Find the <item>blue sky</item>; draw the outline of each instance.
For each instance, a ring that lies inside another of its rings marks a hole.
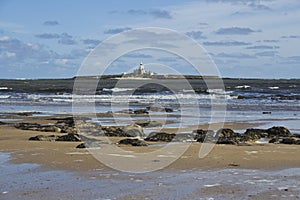
[[[101,42],[115,34],[128,30],[145,27],[159,27],[173,29],[191,37],[206,49],[216,64],[223,77],[289,78],[300,78],[300,20],[300,0],[201,0],[195,1],[163,0],[144,1],[132,0],[128,1],[116,0],[104,1],[54,0],[50,1],[28,0],[0,0],[0,78],[50,78],[75,76],[81,64],[92,49]],[[136,65],[142,60],[145,63],[158,63],[176,68],[182,74],[194,74],[193,70],[185,65],[179,59],[163,53],[160,58],[154,57],[155,52],[147,51],[133,52],[133,53],[116,61],[110,71],[112,73],[118,73],[126,71]]]

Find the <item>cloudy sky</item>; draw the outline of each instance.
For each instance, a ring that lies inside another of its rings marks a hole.
[[[121,0],[100,1],[58,0],[47,1],[31,0],[0,0],[0,78],[41,78],[70,77],[75,76],[81,64],[93,48],[115,34],[143,27],[159,27],[172,29],[192,38],[206,49],[216,64],[223,77],[289,78],[300,78],[300,0],[200,0],[196,1],[188,0],[154,0],[150,1],[132,0],[125,1]],[[158,63],[162,66],[174,67],[178,72],[186,74],[194,74],[193,70],[184,64],[180,59],[166,53],[147,51],[133,52],[118,59],[112,65],[110,73],[118,73],[127,71],[141,61],[145,63]]]

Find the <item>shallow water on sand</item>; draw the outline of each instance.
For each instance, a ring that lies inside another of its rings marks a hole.
[[[61,199],[63,200],[72,199],[176,199],[272,199],[295,199],[300,198],[300,168],[267,171],[261,170],[233,169],[209,170],[178,170],[160,171],[142,174],[134,174],[98,169],[100,170],[90,171],[72,172],[48,170],[36,164],[13,164],[9,162],[9,154],[4,153],[0,153],[0,199]]]

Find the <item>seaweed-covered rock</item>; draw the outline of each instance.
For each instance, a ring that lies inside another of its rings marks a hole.
[[[138,109],[134,111],[134,114],[148,114],[150,113],[146,110],[148,109]]]
[[[69,133],[69,134],[61,136],[60,136],[54,141],[62,141],[73,142],[77,142],[81,141],[81,140],[78,134],[73,134]]]
[[[285,144],[300,144],[300,139],[294,137],[291,137],[287,138],[282,138],[282,142],[280,143]]]
[[[175,142],[186,142],[193,141],[194,139],[194,135],[191,133],[177,133],[173,139],[172,141]]]
[[[156,112],[165,112],[170,113],[175,111],[171,108],[167,107],[161,107],[149,106],[145,108],[149,111]]]
[[[125,145],[140,146],[148,146],[148,145],[145,141],[137,139],[130,139],[128,138],[126,139],[121,140],[117,143],[120,144]]]
[[[23,130],[32,130],[36,131],[40,129],[41,125],[37,123],[17,123],[16,125],[15,123],[15,128],[17,128]]]
[[[290,137],[292,135],[289,130],[290,129],[284,128],[286,127],[278,126],[279,127],[274,126],[274,127],[267,129],[268,136],[269,138],[276,137]]]
[[[235,132],[231,129],[221,129],[217,131],[217,133],[218,139],[217,144],[237,144],[241,142],[241,136],[240,134]]]
[[[195,130],[192,132],[194,136],[194,141],[195,139],[198,143],[199,142],[203,143],[207,135],[209,137],[206,139],[212,138],[214,135],[214,131],[212,130],[208,130],[198,129],[196,130]],[[213,140],[208,140],[211,141]]]
[[[114,126],[108,126],[106,127],[102,127],[102,131],[105,136],[110,137],[132,137],[132,136],[128,134],[123,131],[122,127]]]
[[[300,145],[300,139],[296,137],[276,137],[272,138],[269,142],[269,143],[282,144],[291,144]]]
[[[85,144],[86,143],[82,143],[78,145],[77,144],[76,148],[87,148]]]
[[[147,120],[138,120],[140,121],[135,121],[135,125],[136,124],[142,127],[155,127],[162,126],[163,124],[162,122]]]
[[[61,135],[63,136],[55,135],[39,135],[32,137],[29,138],[29,140],[36,141],[64,141],[77,142],[82,140],[80,139],[79,135],[75,134],[68,134],[66,135]]]
[[[173,140],[176,135],[177,134],[171,134],[163,132],[153,132],[149,134],[145,140],[146,141],[155,141],[170,142]]]
[[[143,137],[144,134],[143,131],[142,127],[136,124],[132,124],[134,125],[131,125],[123,127],[123,129],[122,129],[124,133],[130,137]]]
[[[169,113],[173,112],[173,109],[171,108],[166,108],[168,107],[164,108],[165,112]]]
[[[259,140],[259,139],[268,137],[268,134],[266,130],[264,129],[247,129],[245,133],[244,134],[245,140],[250,141],[248,140],[254,141]]]
[[[269,143],[278,144],[283,140],[278,138],[279,137],[275,137],[271,139],[270,138]]]

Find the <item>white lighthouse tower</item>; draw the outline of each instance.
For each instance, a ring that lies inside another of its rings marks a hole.
[[[141,61],[139,68],[139,75],[144,75],[145,73],[145,69],[143,64]]]
[[[141,62],[138,68],[134,70],[134,74],[137,75],[142,75],[146,74],[146,73],[143,63]]]

